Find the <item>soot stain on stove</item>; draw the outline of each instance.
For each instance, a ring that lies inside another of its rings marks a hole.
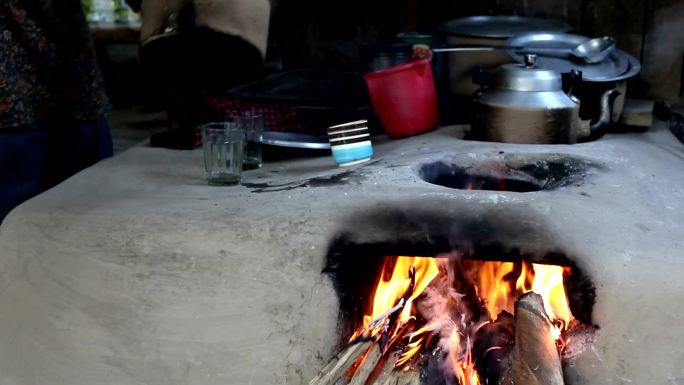
[[[570,186],[579,187],[586,183],[588,177],[596,171],[604,170],[604,166],[594,161],[564,154],[545,154],[541,155],[511,155],[493,159],[487,159],[473,163],[467,162],[441,161],[423,164],[418,171],[419,177],[426,182],[450,188],[464,190],[481,190],[523,192],[531,192],[552,190]]]
[[[296,189],[310,187],[308,188],[328,187],[352,184],[361,182],[365,179],[364,175],[354,170],[350,170],[327,176],[315,177],[307,180],[281,184],[257,183],[243,183],[243,186],[254,189],[250,192],[258,193],[288,191]]]

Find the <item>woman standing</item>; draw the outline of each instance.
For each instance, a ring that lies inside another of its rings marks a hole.
[[[39,1],[5,0],[0,3],[0,221],[18,204],[55,185],[77,172],[113,154],[111,136],[105,114],[108,108],[108,102],[93,50],[93,45],[80,0],[47,0]]]
[[[142,10],[143,18],[140,40],[141,45],[140,54],[147,75],[165,95],[169,127],[168,131],[154,135],[150,140],[153,146],[187,149],[194,148],[198,144],[195,129],[202,121],[203,97],[209,95],[221,95],[231,88],[260,78],[263,74],[263,60],[266,52],[272,0],[126,0],[134,10]]]

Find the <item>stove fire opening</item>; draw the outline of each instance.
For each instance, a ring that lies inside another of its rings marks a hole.
[[[499,261],[495,255],[480,256],[476,254],[452,251],[434,256],[389,256],[370,258],[339,259],[326,270],[333,277],[341,302],[342,343],[341,352],[309,384],[454,384],[465,385],[488,384],[563,384],[562,366],[572,362],[590,345],[598,327],[591,324],[591,309],[593,305],[593,289],[581,272],[564,256],[547,258],[540,264],[521,257],[502,256]]]

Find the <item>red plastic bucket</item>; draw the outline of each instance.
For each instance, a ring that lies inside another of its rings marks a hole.
[[[432,72],[429,59],[420,59],[406,63],[370,73],[364,76],[368,89],[373,108],[389,136],[395,138],[407,137],[428,131],[438,126],[438,112],[437,101]]]

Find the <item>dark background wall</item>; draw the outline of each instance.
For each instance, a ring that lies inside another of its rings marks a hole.
[[[473,15],[517,15],[561,19],[573,26],[574,32],[590,36],[610,35],[617,39],[619,47],[642,61],[643,69],[640,81],[633,82],[631,93],[637,96],[663,98],[675,103],[682,98],[682,59],[684,55],[684,0],[494,0],[472,1],[437,0],[350,0],[339,2],[312,0],[280,0],[275,6],[272,19],[269,58],[283,68],[323,68],[346,69],[358,66],[361,59],[358,44],[379,42],[389,39],[397,32],[406,31],[434,32],[438,24],[454,18]]]

